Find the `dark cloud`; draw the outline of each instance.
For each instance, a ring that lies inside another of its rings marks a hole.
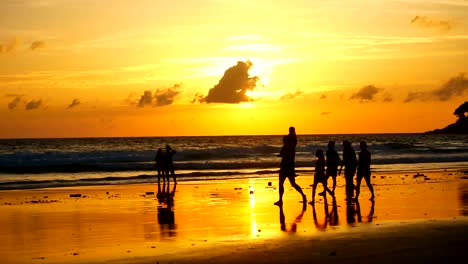
[[[15,96],[13,100],[9,103],[8,102],[8,107],[11,111],[12,110],[18,107],[18,106],[21,102],[21,96]]]
[[[75,98],[70,104],[71,105],[68,105],[67,109],[70,109],[79,105],[80,104],[82,103],[79,101],[80,100]]]
[[[321,112],[321,115],[327,115],[331,114],[331,112]]]
[[[350,99],[357,99],[361,101],[362,102],[368,101],[372,101],[381,89],[378,88],[373,85],[368,85],[363,87],[359,90],[359,91],[351,96]]]
[[[138,107],[151,106],[155,107],[160,106],[164,106],[171,105],[174,101],[176,96],[180,94],[182,92],[181,85],[176,83],[173,87],[165,89],[157,89],[153,96],[152,92],[148,90],[144,91],[144,93],[140,98],[137,105]]]
[[[411,20],[411,24],[421,27],[426,28],[435,28],[439,29],[443,31],[450,31],[454,25],[452,21],[446,20],[441,20],[424,16],[416,16]]]
[[[30,50],[34,50],[39,49],[45,47],[45,42],[41,41],[35,41],[33,42],[32,42],[30,46]]]
[[[225,72],[219,83],[209,90],[208,95],[204,96],[199,94],[195,96],[194,102],[198,101],[202,103],[229,103],[234,104],[253,101],[254,100],[246,95],[246,92],[254,89],[259,78],[255,76],[254,77],[250,77],[248,72],[253,64],[249,61],[244,62],[240,61],[236,65],[231,67],[227,70]]]
[[[321,101],[322,99],[326,99],[327,97],[327,95],[323,94],[320,96]]]
[[[141,97],[137,105],[139,107],[143,107],[147,105],[152,105],[153,99],[152,92],[148,90],[147,89]]]
[[[468,89],[468,78],[465,77],[465,73],[462,73],[457,76],[453,77],[436,89],[428,92],[410,92],[404,102],[411,102],[417,100],[423,101],[428,100],[433,100],[446,101],[454,97],[463,95]]]
[[[284,100],[289,100],[293,99],[298,96],[304,93],[304,92],[298,89],[299,90],[297,90],[293,93],[288,93],[280,97],[282,98],[279,99]]]
[[[433,91],[432,94],[437,97],[440,101],[446,101],[455,96],[459,96],[463,94],[468,88],[468,80],[465,76],[465,73],[462,73],[450,79],[439,88]]]
[[[25,107],[26,110],[32,110],[37,109],[42,105],[42,101],[41,99],[39,100],[32,100],[27,103]]]
[[[162,90],[158,89],[155,94],[155,98],[156,102],[155,101],[155,106],[162,106],[171,105],[174,101],[176,96],[182,92],[180,84],[176,84],[171,88],[164,89]]]

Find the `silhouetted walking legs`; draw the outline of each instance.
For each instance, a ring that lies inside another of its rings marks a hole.
[[[282,199],[284,192],[284,183],[287,177],[281,176],[279,178],[279,200],[273,204],[278,205],[282,205],[283,200]],[[291,177],[288,177],[290,183],[292,187],[302,195],[303,201],[304,202],[308,201],[307,200],[306,196],[303,192],[302,188],[295,182],[295,177],[293,176],[289,176]]]
[[[325,198],[323,199],[326,199],[326,193],[327,191],[333,198],[334,196],[334,195],[333,191],[328,188],[327,185],[327,181],[323,181],[325,182],[321,182],[324,188],[323,192],[322,192],[317,195],[323,195]],[[316,181],[315,180],[312,186],[312,201],[309,203],[312,204],[315,202],[315,197],[316,189],[318,185],[320,182]]]
[[[295,182],[295,177],[293,176],[289,177],[288,176],[289,181],[294,189],[299,192],[302,196],[303,202],[307,202],[307,200],[306,196],[303,191],[301,187]]]
[[[332,178],[333,183],[331,193],[332,191],[332,195],[334,195],[335,190],[337,181],[336,178],[336,176],[331,176]]]
[[[284,177],[280,176],[279,179],[279,200],[273,204],[278,205],[282,205],[282,199],[284,192],[284,183],[286,179],[286,177]]]
[[[345,187],[346,199],[349,200],[353,198],[354,194],[354,190],[353,177],[355,175],[345,175]]]
[[[360,192],[360,187],[362,179],[363,178],[365,179],[367,187],[368,187],[370,192],[371,192],[371,196],[370,200],[374,200],[375,197],[374,192],[373,185],[372,187],[370,176],[371,178],[370,172],[369,174],[361,175],[363,174],[358,174],[357,178],[356,187],[356,199],[358,199]]]

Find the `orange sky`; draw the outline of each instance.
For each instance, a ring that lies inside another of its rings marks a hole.
[[[468,96],[468,40],[467,23],[468,3],[462,0],[362,1],[355,0],[345,1],[198,0],[192,1],[126,0],[3,0],[0,6],[0,138],[215,135],[260,134],[282,134],[293,124],[299,134],[336,133],[376,133],[421,132],[443,127],[457,120],[452,113]]]

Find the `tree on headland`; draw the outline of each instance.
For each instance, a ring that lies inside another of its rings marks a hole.
[[[466,115],[468,112],[468,103],[467,101],[462,104],[454,111],[454,115],[455,115],[458,117],[458,121],[463,120],[467,118],[468,118],[468,115]]]
[[[454,123],[449,125],[444,128],[426,132],[426,134],[468,134],[468,102],[466,101],[457,108],[455,110],[453,114],[458,117],[458,120]]]

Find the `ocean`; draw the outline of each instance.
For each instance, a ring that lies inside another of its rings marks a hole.
[[[171,145],[178,153],[173,157],[178,181],[195,180],[219,180],[237,178],[262,177],[271,177],[277,175],[280,159],[277,155],[282,145],[282,135],[266,135],[264,136],[220,136],[97,138],[35,139],[0,139],[0,189],[18,189],[92,185],[142,183],[155,182],[154,156],[158,147],[164,149],[166,144]],[[341,141],[346,139],[352,142],[357,154],[361,139],[367,142],[372,155],[371,171],[417,171],[460,168],[468,168],[468,135],[386,134],[316,135],[299,135],[296,150],[296,169],[298,175],[312,175],[314,170],[315,151],[319,149],[326,150],[328,141],[332,140],[336,141],[336,150],[342,155]]]

